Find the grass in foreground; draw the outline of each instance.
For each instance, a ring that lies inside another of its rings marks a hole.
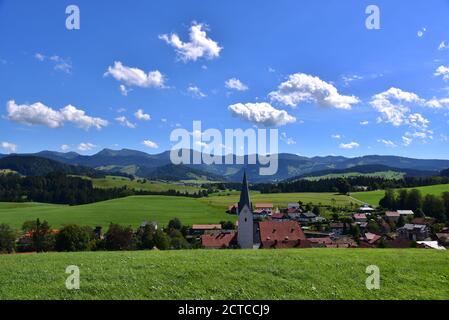
[[[212,251],[203,250],[189,251],[174,251],[61,253],[0,256],[0,299],[211,299],[389,299],[448,299],[449,295],[449,252],[405,249],[400,250],[386,249],[303,249],[299,250],[264,250],[246,251],[242,250]],[[68,291],[65,287],[65,268],[70,265],[78,265],[81,273],[81,291]],[[381,270],[381,290],[368,291],[365,286],[366,266],[376,264]]]
[[[369,204],[373,206],[379,206],[379,201],[383,198],[385,194],[385,190],[376,190],[378,191],[362,192],[358,192],[350,194],[355,198],[359,200]],[[406,190],[416,189],[420,190],[423,196],[430,194],[439,196],[444,192],[449,192],[449,184],[444,184],[440,185],[436,185],[420,187],[410,188]]]

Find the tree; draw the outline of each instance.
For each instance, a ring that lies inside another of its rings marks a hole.
[[[67,252],[84,251],[88,249],[89,243],[92,237],[92,232],[90,228],[86,227],[81,227],[77,225],[67,225],[60,230],[56,237],[56,250],[61,251]]]
[[[155,246],[160,250],[168,250],[170,247],[170,240],[166,233],[160,230],[157,230],[155,233],[153,238]]]
[[[153,249],[155,245],[154,236],[156,232],[155,228],[152,224],[148,224],[143,227],[144,228],[139,228],[136,235],[137,241],[137,246],[138,248],[143,250],[148,249]]]
[[[406,189],[402,189],[400,190],[399,191],[399,195],[397,201],[397,205],[399,209],[410,209],[408,208],[407,208],[408,192]]]
[[[405,224],[405,220],[403,215],[400,215],[398,221],[396,223],[396,228],[400,228],[404,226]]]
[[[316,216],[320,216],[321,212],[321,211],[320,207],[316,206],[314,206],[312,211]]]
[[[347,194],[350,192],[351,186],[347,180],[348,179],[340,178],[337,181],[337,188],[339,193],[342,194]]]
[[[181,221],[177,218],[173,218],[175,219],[170,220],[168,225],[168,229],[181,230],[183,225],[182,225]]]
[[[116,224],[111,224],[108,231],[105,235],[105,246],[107,250],[115,251],[120,250],[130,250],[134,248],[134,236],[132,228],[128,227],[124,227],[120,225]]]
[[[421,192],[417,189],[411,189],[413,190],[409,191],[406,199],[406,203],[404,209],[412,210],[415,212],[421,208],[423,204],[423,200]]]
[[[397,204],[395,196],[394,191],[390,189],[388,189],[387,191],[386,189],[385,195],[380,201],[379,203],[382,208],[387,209],[393,210],[397,209]]]
[[[172,249],[178,250],[182,249],[186,249],[190,247],[189,244],[180,231],[173,229],[170,232],[170,245]]]
[[[349,231],[349,233],[356,241],[360,238],[360,234],[361,234],[359,226],[356,224],[351,224]]]
[[[55,238],[47,221],[43,221],[42,224],[38,218],[37,220],[34,229],[29,230],[32,234],[32,243],[33,247],[36,252],[45,252],[50,251],[54,248],[54,244]]]
[[[435,218],[440,221],[442,222],[446,221],[446,209],[442,198],[440,198],[434,195],[428,194],[427,196],[426,194],[423,204],[423,210],[426,215]]]
[[[15,231],[8,225],[6,224],[0,224],[0,253],[12,253],[15,251],[16,235]]]
[[[222,229],[227,230],[234,230],[235,228],[235,224],[231,221],[221,221],[220,223],[222,227]]]
[[[449,192],[445,192],[442,194],[442,198],[445,209],[446,220],[449,221]]]
[[[372,233],[378,233],[380,230],[380,228],[377,222],[373,220],[370,220],[367,225],[367,230]]]

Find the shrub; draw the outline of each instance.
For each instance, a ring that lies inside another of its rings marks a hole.
[[[112,251],[121,250],[132,250],[135,245],[135,241],[134,234],[132,228],[128,227],[124,227],[120,225],[116,224],[111,224],[108,231],[105,235],[105,248]]]
[[[77,225],[68,225],[61,229],[59,233],[56,237],[56,250],[61,251],[73,252],[74,251],[84,251],[88,249],[91,238],[91,232],[90,228],[86,227],[81,227]]]
[[[15,231],[11,229],[9,225],[5,224],[1,224],[0,227],[0,252],[3,253],[13,253],[15,250],[16,235]]]
[[[160,250],[166,250],[170,248],[170,240],[166,233],[160,230],[157,230],[154,235],[153,237],[154,245]]]

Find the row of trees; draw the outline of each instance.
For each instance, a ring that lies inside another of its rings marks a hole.
[[[186,238],[188,228],[182,224],[179,219],[174,219],[169,222],[167,228],[159,229],[150,223],[135,230],[128,226],[124,226],[116,224],[111,224],[103,237],[92,228],[73,224],[65,226],[56,232],[51,227],[47,221],[41,221],[38,219],[35,221],[29,221],[24,223],[22,229],[22,234],[19,238],[18,235],[12,228],[5,224],[0,224],[0,252],[6,253],[19,252],[48,252],[52,251],[65,252],[94,251],[144,250],[154,249],[165,250],[188,249],[199,248],[200,244],[194,239],[189,242]]]
[[[182,192],[175,190],[160,191],[156,192],[130,189],[126,187],[114,188],[94,188],[91,180],[66,175],[62,173],[51,173],[45,176],[35,176],[25,177],[15,174],[0,175],[0,201],[18,202],[31,201],[45,203],[76,205],[80,205],[135,195],[158,195],[177,196],[194,197],[196,198],[209,196],[207,190],[200,190],[195,193]]]
[[[438,176],[430,177],[406,177],[402,179],[386,179],[381,177],[359,176],[354,177],[342,178],[333,178],[314,180],[303,179],[292,181],[288,181],[275,184],[259,184],[254,186],[254,189],[258,190],[262,193],[282,193],[305,192],[337,192],[343,194],[350,192],[355,191],[357,186],[367,186],[369,190],[409,188],[431,185],[449,183],[449,177]]]
[[[379,203],[382,208],[390,210],[399,210],[401,209],[412,210],[419,216],[428,216],[436,219],[441,222],[449,221],[449,192],[444,192],[439,196],[428,194],[424,197],[419,190],[415,189],[409,190],[403,189],[396,192],[393,190],[387,190],[384,196]]]

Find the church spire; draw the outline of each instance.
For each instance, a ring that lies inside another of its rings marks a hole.
[[[249,190],[247,177],[246,170],[244,172],[242,187],[239,204],[238,205],[238,214],[240,214],[240,213],[244,207],[246,205],[251,212],[252,210],[252,206],[249,193]]]

